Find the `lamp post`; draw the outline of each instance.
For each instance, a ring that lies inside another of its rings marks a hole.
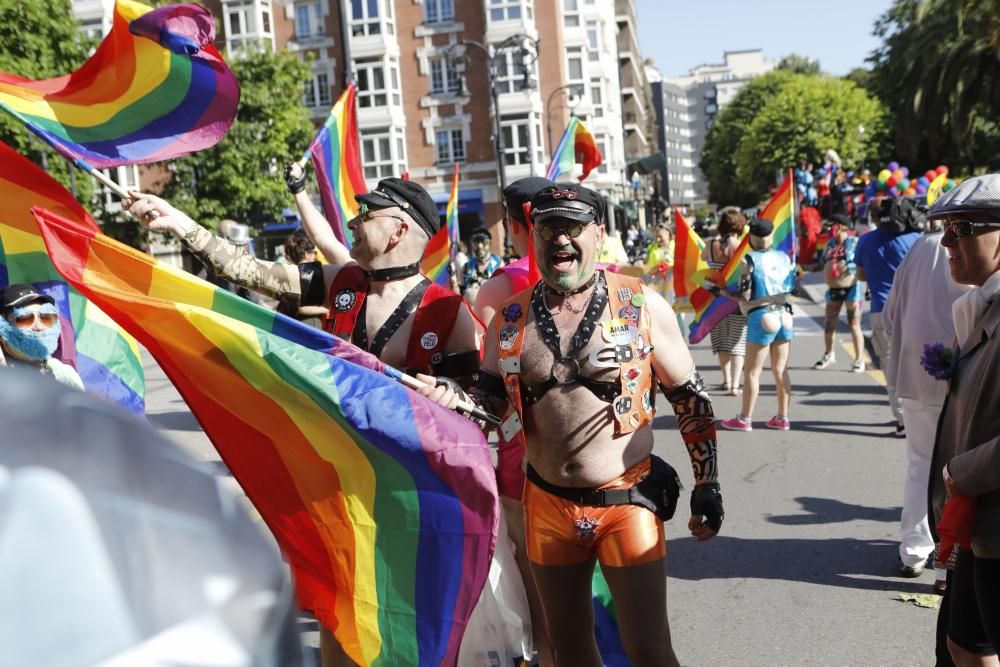
[[[486,59],[487,75],[494,120],[494,148],[496,157],[499,193],[497,201],[502,201],[502,193],[506,186],[505,157],[497,85],[501,64],[506,64],[506,56],[508,52],[514,52],[519,56],[523,65],[523,89],[532,88],[530,67],[537,59],[539,40],[518,32],[496,44],[485,45],[473,40],[462,40],[447,47],[444,52],[452,59],[469,58],[467,47],[471,47],[483,53]],[[511,244],[506,218],[503,223],[505,254],[510,255]],[[460,71],[462,97],[470,97],[465,82],[465,70],[464,65]]]
[[[548,96],[545,107],[546,113],[546,127],[548,147],[549,154],[554,151],[552,140],[551,125],[551,103],[558,94],[563,93],[567,98],[567,107],[572,111],[579,105],[581,98],[575,94],[576,84],[567,84],[552,91]]]

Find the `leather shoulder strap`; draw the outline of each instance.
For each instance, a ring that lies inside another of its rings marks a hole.
[[[612,317],[627,320],[638,330],[638,335],[630,344],[632,351],[630,360],[620,365],[620,393],[611,406],[616,420],[616,434],[631,433],[653,419],[653,382],[650,355],[651,326],[646,304],[644,283],[641,279],[605,271],[608,288],[609,305]]]
[[[465,303],[461,296],[432,282],[425,291],[414,316],[414,323],[408,343],[405,364],[408,369],[417,369],[427,373],[432,365],[440,361],[447,342],[451,334],[460,309]]]
[[[323,325],[324,330],[345,340],[351,340],[359,315],[362,311],[368,288],[368,280],[362,268],[355,264],[350,264],[339,269],[330,288],[328,296],[328,304],[329,312],[324,320]]]

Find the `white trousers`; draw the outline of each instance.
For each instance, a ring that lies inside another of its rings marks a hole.
[[[872,330],[872,346],[878,358],[879,367],[886,375],[886,388],[890,406],[897,423],[902,423],[903,419],[902,410],[899,400],[896,395],[894,383],[889,377],[887,372],[890,350],[889,341],[883,325],[881,312],[877,313],[870,313],[870,322]]]
[[[902,398],[901,402],[906,434],[907,466],[904,484],[899,553],[901,561],[906,565],[915,566],[922,562],[931,554],[935,545],[930,533],[927,514],[928,504],[927,497],[929,473],[940,407],[928,405],[917,400]]]

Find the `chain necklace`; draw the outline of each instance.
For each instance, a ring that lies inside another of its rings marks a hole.
[[[594,292],[591,292],[586,301],[579,307],[574,307],[569,300],[569,297],[577,294],[591,287],[597,280],[596,272],[585,284],[572,291],[563,293],[555,292],[563,297],[563,301],[559,306],[561,312],[564,305],[570,312],[577,314],[584,312],[593,297]],[[546,310],[552,311],[547,299],[547,293],[552,289],[545,285],[542,290],[543,303]]]

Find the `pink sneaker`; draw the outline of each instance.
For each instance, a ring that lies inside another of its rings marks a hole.
[[[730,419],[721,420],[721,426],[726,429],[731,430],[744,431],[748,432],[753,430],[751,419],[743,419],[739,414],[735,417]]]
[[[790,429],[790,422],[787,417],[786,417],[776,415],[768,421],[766,425],[768,428],[786,431]]]

